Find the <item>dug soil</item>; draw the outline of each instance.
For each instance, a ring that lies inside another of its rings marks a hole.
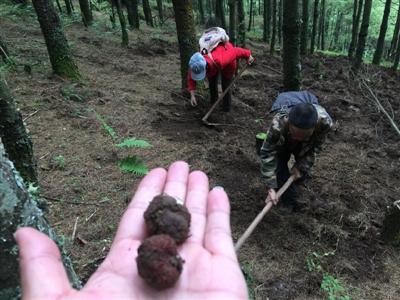
[[[256,61],[234,85],[232,112],[224,113],[217,109],[209,120],[226,125],[210,127],[204,126],[200,120],[209,108],[206,86],[200,90],[201,99],[198,107],[192,108],[180,90],[180,64],[178,48],[172,21],[163,30],[147,28],[129,32],[130,47],[121,47],[119,32],[110,29],[100,22],[86,30],[79,21],[68,23],[65,29],[76,61],[83,76],[82,82],[73,83],[52,75],[44,41],[38,24],[34,18],[9,16],[0,19],[0,28],[17,63],[16,67],[8,72],[7,80],[33,140],[42,194],[48,201],[48,219],[59,234],[65,237],[66,245],[79,275],[85,281],[104,258],[109,248],[119,219],[141,178],[121,173],[117,165],[118,159],[132,152],[142,158],[149,168],[164,167],[177,160],[186,160],[193,169],[203,170],[210,178],[210,184],[223,186],[229,195],[232,209],[231,223],[235,240],[241,235],[263,207],[266,191],[260,176],[260,161],[255,148],[255,134],[267,130],[270,117],[268,110],[282,88],[282,61],[278,54],[270,57],[267,46],[257,41],[249,41],[247,45],[253,52]],[[400,139],[385,117],[377,108],[364,84],[349,77],[348,58],[315,56],[302,58],[302,89],[310,90],[333,117],[335,125],[315,166],[312,178],[302,188],[301,209],[290,214],[274,208],[259,225],[240,251],[239,258],[248,283],[251,296],[257,299],[320,299],[328,296],[320,286],[325,273],[325,282],[328,274],[340,280],[338,289],[343,288],[342,295],[349,295],[354,299],[399,299],[400,259],[399,251],[382,243],[380,235],[386,205],[399,199]],[[362,72],[365,82],[387,109],[394,120],[400,120],[399,75],[382,68],[368,66]],[[133,137],[145,139],[153,145],[151,149],[116,150],[110,137],[99,123],[96,114],[101,116],[120,138]],[[70,240],[76,223],[75,241]]]

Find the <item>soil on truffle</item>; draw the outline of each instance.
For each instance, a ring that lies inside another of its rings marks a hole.
[[[230,197],[232,233],[236,241],[265,205],[266,189],[260,177],[260,161],[255,148],[255,135],[267,129],[271,104],[282,89],[282,63],[279,55],[271,56],[265,43],[252,40],[247,44],[256,59],[255,65],[247,69],[234,86],[232,112],[224,113],[217,109],[209,118],[227,126],[205,127],[200,120],[210,107],[205,90],[197,108],[192,108],[180,92],[179,50],[172,18],[167,20],[162,29],[148,28],[142,22],[140,31],[129,31],[130,47],[121,48],[120,33],[105,26],[101,21],[94,27],[85,29],[79,19],[70,19],[65,31],[72,48],[73,55],[84,78],[80,83],[73,83],[50,75],[50,66],[45,44],[36,17],[12,15],[0,17],[0,27],[17,66],[8,72],[7,81],[33,140],[35,155],[38,161],[39,184],[49,203],[47,217],[57,233],[68,238],[73,234],[76,220],[76,240],[65,243],[78,273],[85,282],[103,260],[111,244],[119,220],[140,179],[120,172],[117,165],[118,159],[133,153],[142,158],[149,168],[164,167],[177,160],[186,160],[193,169],[203,170],[210,177],[210,186],[222,185]],[[329,135],[323,151],[316,161],[313,177],[302,189],[303,210],[285,216],[274,208],[266,216],[240,250],[239,256],[252,296],[257,299],[320,299],[327,296],[320,288],[323,275],[308,267],[311,259],[325,271],[339,279],[352,299],[396,299],[400,293],[400,253],[382,243],[380,235],[386,205],[398,199],[400,191],[400,144],[399,137],[375,105],[366,89],[348,75],[349,64],[347,57],[328,57],[317,55],[302,57],[302,88],[313,92],[335,121],[335,127]],[[399,74],[374,66],[367,66],[360,72],[369,78],[369,85],[397,123],[400,118],[400,93]],[[94,112],[99,113],[120,137],[133,137],[147,139],[154,147],[147,149],[130,149],[124,152],[114,150],[113,142],[97,121]],[[24,72],[24,64],[32,66],[31,74]],[[66,97],[66,90],[81,97]]]

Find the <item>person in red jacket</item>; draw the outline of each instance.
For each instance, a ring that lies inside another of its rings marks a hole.
[[[237,65],[237,59],[246,59],[250,65],[254,60],[250,50],[238,47],[234,47],[229,41],[225,43],[220,43],[213,51],[208,54],[201,54],[200,52],[196,52],[191,58],[189,62],[188,83],[188,89],[191,95],[190,102],[192,106],[197,106],[197,101],[195,95],[196,81],[203,80],[206,76],[209,82],[210,98],[211,103],[214,103],[218,97],[218,75],[221,75],[222,89],[224,90],[228,87],[236,71]],[[231,96],[230,90],[224,97],[222,106],[223,111],[227,112],[230,110]]]

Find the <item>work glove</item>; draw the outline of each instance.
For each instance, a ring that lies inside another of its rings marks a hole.
[[[247,61],[247,64],[250,65],[254,62],[255,58],[251,55],[250,55]]]

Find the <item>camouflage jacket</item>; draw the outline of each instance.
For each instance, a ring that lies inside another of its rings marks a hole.
[[[273,120],[261,149],[261,169],[262,177],[266,180],[267,188],[277,188],[276,176],[277,158],[279,152],[289,152],[295,155],[295,166],[303,174],[308,174],[310,171],[314,163],[316,154],[319,153],[328,133],[333,125],[332,119],[323,107],[316,105],[318,115],[318,122],[314,132],[308,141],[296,142],[291,141],[290,136],[288,118],[288,111],[280,111],[274,116]]]

